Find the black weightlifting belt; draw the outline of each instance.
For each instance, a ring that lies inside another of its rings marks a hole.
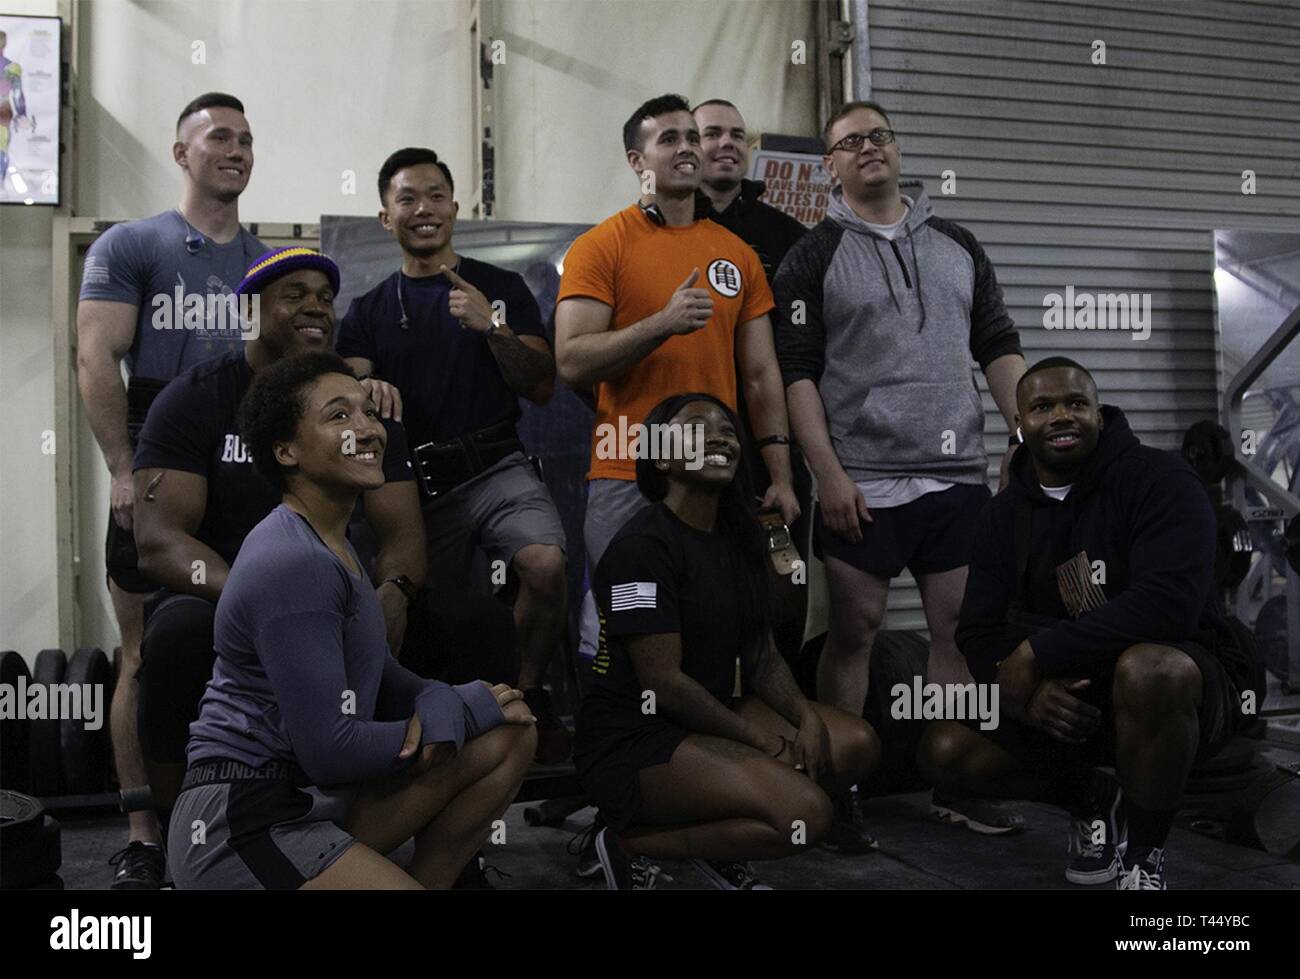
[[[522,452],[523,448],[513,420],[506,420],[443,442],[432,442],[416,447],[414,452],[421,480],[430,498],[434,498],[453,489],[484,472],[514,452]]]

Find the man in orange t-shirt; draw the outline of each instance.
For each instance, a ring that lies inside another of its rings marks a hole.
[[[660,400],[679,392],[711,393],[734,409],[737,403],[737,374],[744,387],[750,425],[771,479],[762,507],[779,509],[788,524],[800,514],[791,479],[787,412],[768,314],[774,304],[759,257],[743,240],[709,219],[711,204],[699,191],[701,164],[699,133],[685,98],[668,94],[642,104],[623,126],[626,157],[641,186],[641,199],[579,237],[566,255],[556,311],[556,357],[558,374],[569,386],[594,388],[596,416],[584,533],[589,569],[593,569],[616,531],[645,504],[635,483],[634,429]],[[595,606],[588,595],[583,612],[583,644],[595,648]]]

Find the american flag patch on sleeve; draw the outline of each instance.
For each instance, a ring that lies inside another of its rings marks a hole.
[[[630,582],[611,586],[610,612],[616,612],[637,609],[657,609],[657,582]]]

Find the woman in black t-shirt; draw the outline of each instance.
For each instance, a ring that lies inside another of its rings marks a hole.
[[[583,785],[607,824],[595,841],[608,886],[618,889],[653,888],[655,871],[646,858],[691,859],[715,885],[729,890],[759,886],[745,862],[789,856],[815,846],[832,824],[832,798],[866,776],[879,762],[881,746],[870,724],[846,712],[806,700],[771,640],[767,540],[754,512],[735,413],[711,395],[684,393],[661,402],[645,421],[650,446],[670,446],[669,458],[638,458],[636,483],[652,504],[638,513],[615,535],[595,573],[593,586],[601,616],[601,638],[590,687],[578,715],[575,760]],[[737,658],[750,694],[732,702]]]

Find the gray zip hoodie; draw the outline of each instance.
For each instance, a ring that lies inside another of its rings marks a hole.
[[[827,217],[789,251],[773,282],[775,340],[785,385],[807,378],[816,384],[824,404],[831,441],[841,465],[854,481],[901,476],[931,477],[975,485],[986,481],[987,458],[983,446],[984,411],[973,373],[973,361],[983,368],[1000,356],[1021,353],[1018,335],[1005,307],[992,264],[972,234],[960,225],[934,217],[928,197],[918,187],[903,231],[893,242],[875,233],[844,201],[841,187],[833,189]]]

